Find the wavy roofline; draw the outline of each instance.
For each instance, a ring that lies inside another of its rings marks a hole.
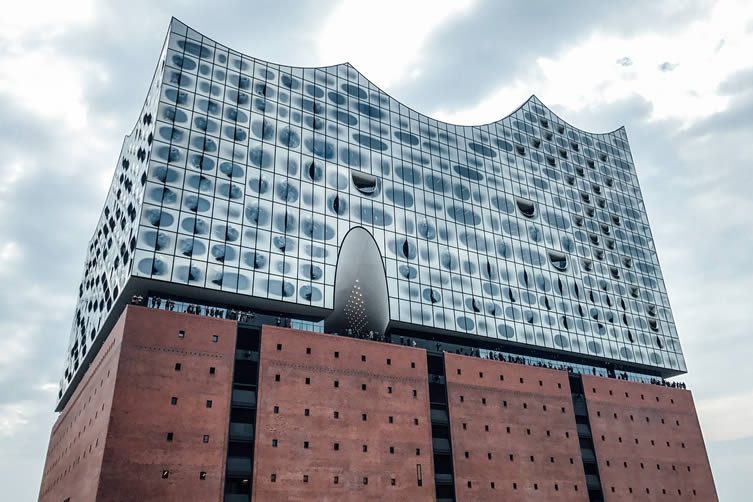
[[[495,125],[514,116],[518,112],[529,102],[533,102],[542,107],[558,120],[567,126],[579,132],[596,136],[612,137],[623,131],[626,140],[625,126],[622,125],[610,131],[602,132],[595,132],[579,128],[563,118],[542,102],[534,92],[516,108],[509,113],[493,121],[480,124],[459,124],[437,119],[410,106],[398,99],[368,78],[365,74],[348,61],[336,64],[317,66],[305,66],[284,64],[249,55],[242,51],[235,50],[224,44],[218,42],[213,38],[205,35],[174,16],[171,17],[169,32],[171,32],[175,22],[211,41],[217,45],[248,58],[272,65],[303,70],[322,70],[346,66],[354,71],[367,82],[380,92],[404,106],[409,110],[424,118],[449,126],[458,127],[480,128]]]

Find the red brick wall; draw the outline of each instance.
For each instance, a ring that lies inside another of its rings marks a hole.
[[[262,332],[253,489],[254,501],[280,500],[295,501],[434,500],[433,460],[429,411],[427,365],[425,350],[273,327],[264,327]],[[423,485],[417,485],[417,464],[421,464]],[[308,449],[304,448],[304,440],[309,442]],[[277,447],[272,446],[273,439],[277,440]]]
[[[115,383],[125,318],[121,317],[114,327],[104,345],[93,361],[89,369],[72,396],[63,412],[59,415],[52,430],[39,496],[41,502],[53,501],[60,502],[69,497],[77,502],[93,501],[96,499]]]
[[[200,316],[128,306],[125,314],[126,320],[109,430],[105,450],[98,500],[119,501],[147,501],[222,500],[226,455],[231,387],[237,329],[235,322]],[[162,469],[169,469],[169,478],[162,479]],[[173,441],[166,441],[167,432],[173,432]],[[178,397],[177,405],[171,405],[171,396]],[[207,472],[206,479],[200,479],[200,471]],[[212,408],[206,408],[206,400],[212,400]],[[203,435],[209,435],[209,443],[203,443]],[[209,374],[210,367],[216,367],[216,374]],[[184,330],[185,338],[178,337],[179,330]],[[175,363],[181,363],[180,371],[175,370]],[[211,340],[213,335],[219,336],[216,343]]]
[[[451,429],[456,496],[458,501],[495,500],[587,501],[588,499],[567,373],[559,371],[445,353],[445,365]]]
[[[692,396],[689,391],[612,379],[583,376],[583,383],[605,500],[610,501],[654,500],[711,501],[718,500]]]

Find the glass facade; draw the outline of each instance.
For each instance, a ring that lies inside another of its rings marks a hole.
[[[136,276],[278,301],[282,309],[287,303],[332,309],[339,246],[350,229],[363,226],[374,238],[381,254],[387,279],[391,321],[492,338],[679,373],[686,370],[625,131],[595,134],[578,130],[557,117],[534,96],[506,118],[482,126],[458,126],[431,119],[394,100],[347,64],[318,68],[297,68],[273,64],[235,52],[173,20],[140,122],[125,143],[100,224],[91,243],[71,339],[68,369],[61,385],[61,394],[129,277]]]

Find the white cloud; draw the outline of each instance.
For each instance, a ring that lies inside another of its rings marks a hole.
[[[654,105],[651,119],[677,119],[688,121],[708,116],[725,108],[730,98],[717,92],[720,81],[750,64],[750,51],[753,46],[753,32],[745,31],[753,16],[753,6],[750,2],[726,1],[717,4],[708,18],[686,26],[675,32],[642,34],[634,38],[624,38],[598,32],[576,47],[565,48],[556,58],[538,58],[531,73],[483,98],[475,107],[459,110],[439,110],[433,115],[440,119],[458,123],[483,123],[495,120],[511,112],[533,91],[547,104],[557,104],[572,110],[581,110],[589,106],[612,103],[637,95]],[[671,72],[660,71],[659,67],[670,59],[675,66]],[[725,40],[724,48],[718,50],[720,38]],[[628,60],[632,62],[628,67],[617,63]]]
[[[71,0],[63,2],[55,0],[27,0],[25,1],[12,2],[3,6],[3,14],[0,18],[0,40],[11,41],[33,34],[44,38],[56,36],[78,25],[92,22],[94,18],[94,0]]]
[[[706,441],[719,441],[740,439],[753,436],[753,390],[742,393],[697,401],[696,404]]]
[[[25,426],[29,423],[28,403],[12,403],[0,405],[0,436],[12,436],[21,428]]]
[[[350,61],[369,79],[381,87],[387,87],[398,80],[417,77],[420,71],[415,69],[414,63],[422,45],[432,32],[444,23],[468,11],[474,0],[418,0],[412,1],[384,0],[373,6],[359,1],[344,0],[334,10],[320,32],[317,43],[320,60],[333,64]]]

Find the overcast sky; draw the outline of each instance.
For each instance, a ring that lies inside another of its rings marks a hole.
[[[753,165],[753,8],[751,1],[614,1],[382,0],[369,5],[362,1],[285,1],[189,2],[133,0],[120,2],[26,0],[6,3],[0,18],[0,427],[0,499],[12,501],[36,500],[78,287],[87,245],[99,216],[125,134],[136,122],[172,15],[225,45],[253,56],[284,64],[312,66],[349,62],[400,101],[435,118],[465,124],[483,124],[508,115],[533,93],[568,122],[588,131],[603,132],[626,126],[689,370],[684,378],[695,397],[721,501],[750,501],[750,481],[753,477],[753,255],[753,199],[750,195]]]

